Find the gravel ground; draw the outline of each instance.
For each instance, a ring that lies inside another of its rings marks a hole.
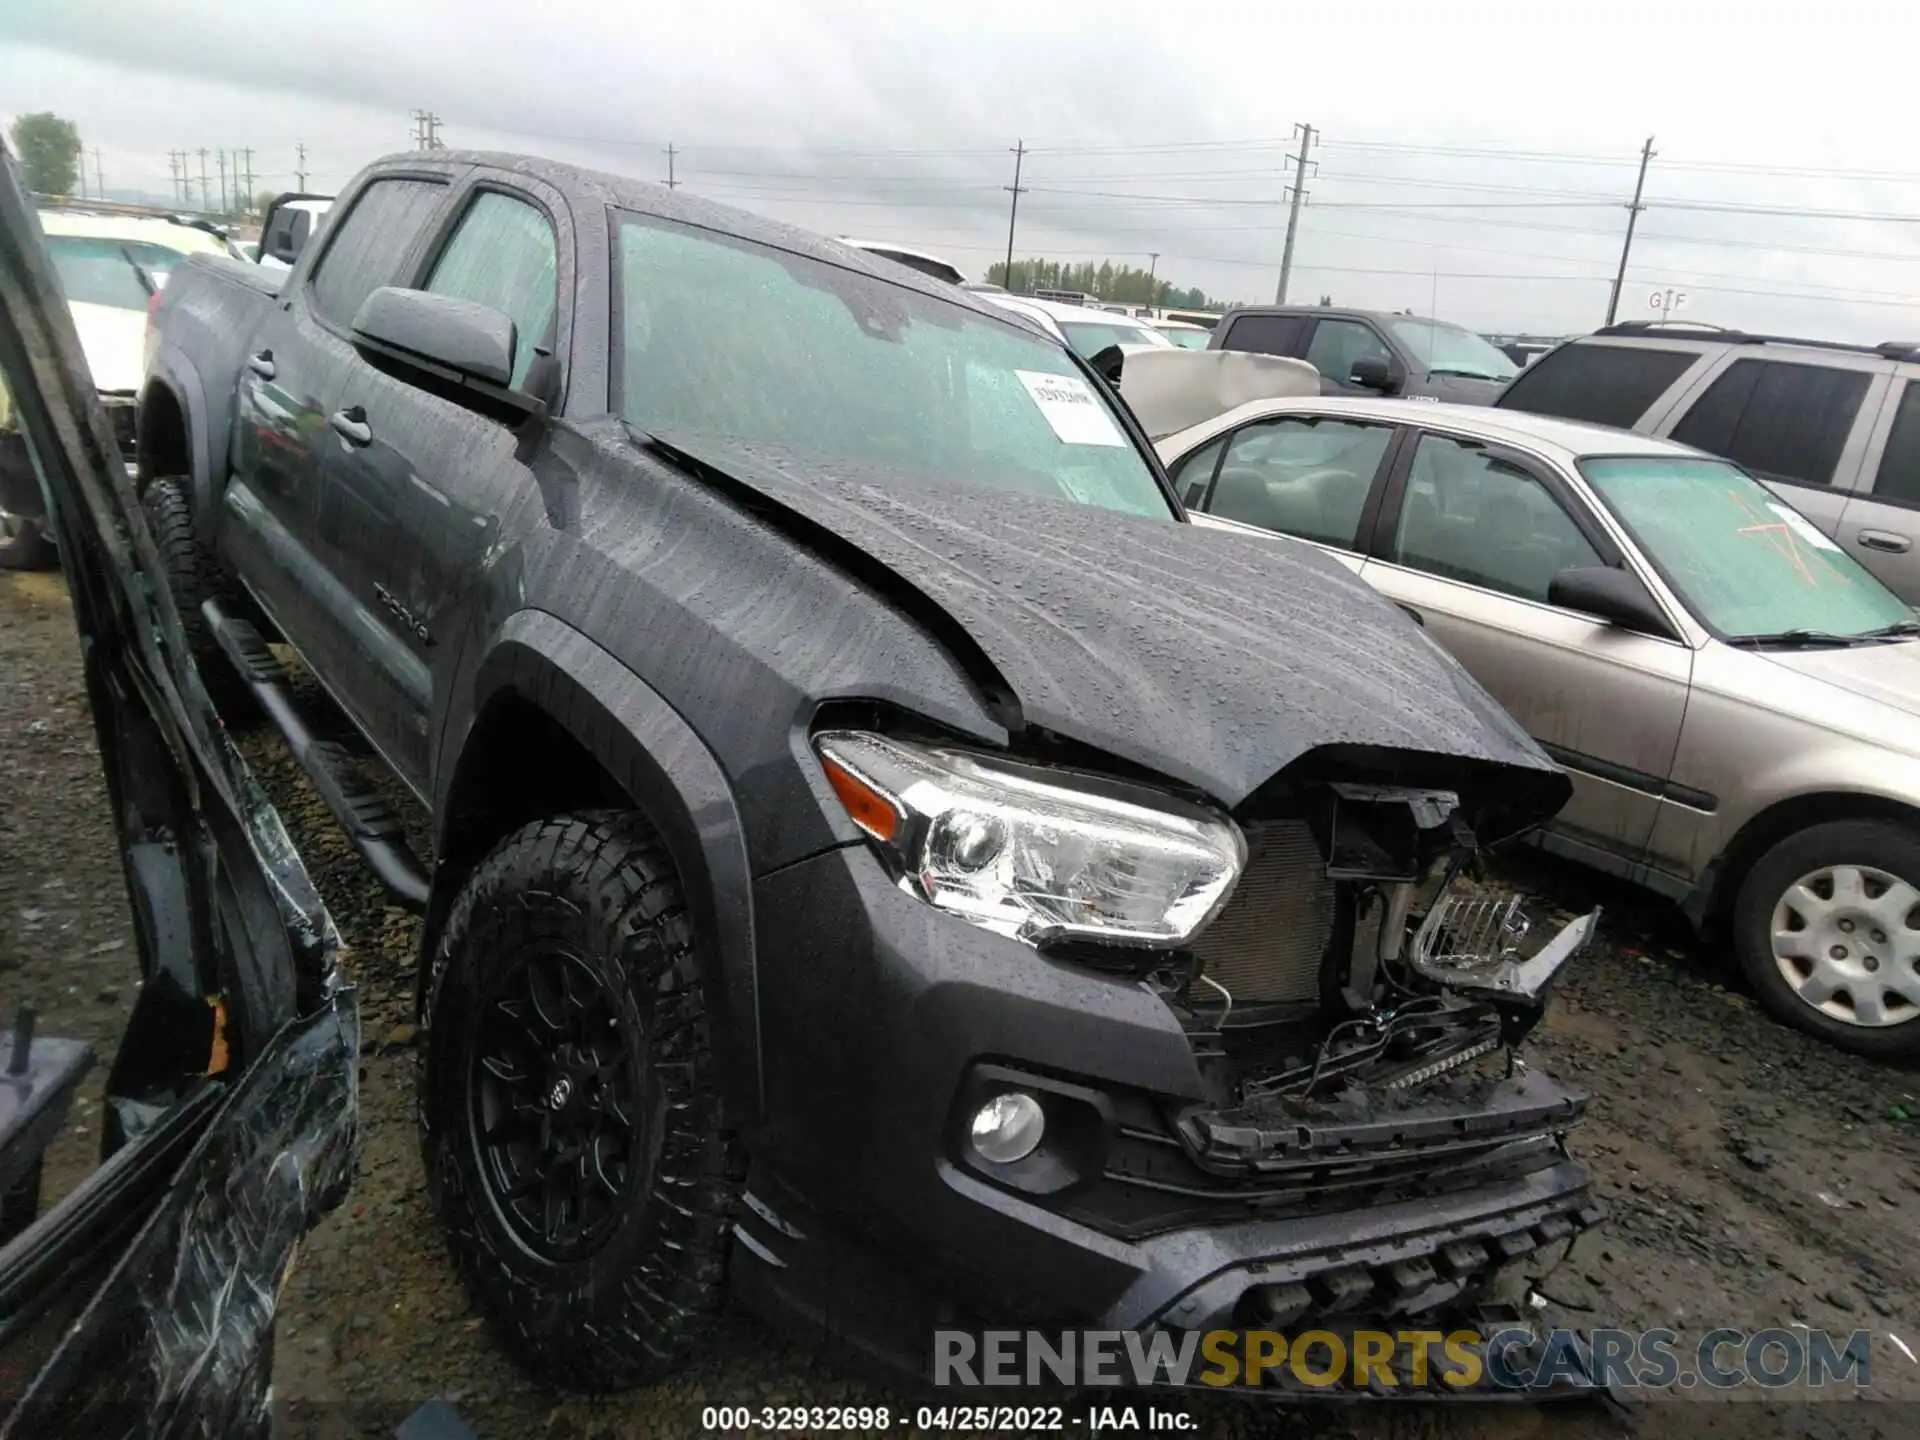
[[[1748,1389],[1724,1404],[1672,1399],[1627,1408],[1318,1407],[1282,1414],[1217,1400],[1159,1405],[1205,1434],[1380,1437],[1502,1436],[1586,1440],[1618,1434],[1903,1436],[1920,1433],[1920,1339],[1920,1084],[1912,1071],[1850,1059],[1772,1024],[1664,906],[1570,868],[1528,857],[1502,867],[1547,913],[1606,906],[1604,937],[1578,964],[1530,1051],[1534,1062],[1597,1096],[1578,1141],[1614,1211],[1609,1223],[1555,1279],[1553,1300],[1579,1323],[1679,1329],[1807,1325],[1874,1332],[1872,1403],[1787,1404]],[[352,1197],[303,1248],[284,1295],[275,1365],[285,1435],[322,1437],[382,1435],[429,1396],[447,1397],[482,1437],[643,1437],[697,1433],[707,1404],[891,1404],[899,1415],[919,1402],[839,1375],[824,1362],[780,1345],[749,1316],[736,1316],[684,1377],[624,1396],[584,1399],[547,1392],[501,1356],[455,1282],[426,1204],[411,1115],[413,919],[385,903],[286,756],[263,735],[244,742],[352,947],[365,1018],[363,1172]],[[87,1037],[110,1055],[136,983],[131,933],[64,590],[57,575],[0,576],[0,981],[0,1003],[36,1002],[45,1032]],[[93,1163],[103,1066],[48,1162],[48,1198],[62,1194]]]

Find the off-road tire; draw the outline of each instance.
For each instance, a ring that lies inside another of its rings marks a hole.
[[[419,1118],[429,1195],[442,1220],[454,1261],[470,1293],[512,1354],[538,1377],[563,1388],[606,1391],[648,1381],[672,1371],[717,1319],[724,1304],[733,1219],[744,1180],[744,1161],[719,1104],[704,984],[709,961],[694,932],[674,869],[652,828],[638,815],[610,810],[534,821],[508,836],[480,863],[455,900],[427,976],[417,1063]],[[629,1132],[646,1163],[634,1168],[629,1203],[593,1252],[561,1261],[535,1252],[516,1231],[482,1153],[476,1125],[483,1016],[531,947],[561,945],[601,980],[631,1065],[648,1086]]]
[[[1732,915],[1732,941],[1742,971],[1764,1007],[1779,1020],[1849,1052],[1872,1058],[1901,1058],[1920,1055],[1920,1015],[1876,1028],[1848,1023],[1821,1012],[1798,995],[1782,974],[1773,952],[1772,927],[1774,907],[1792,883],[1826,866],[1853,864],[1882,870],[1920,888],[1920,834],[1900,824],[1876,820],[1849,820],[1816,825],[1780,841],[1754,864],[1740,885]]]
[[[251,691],[210,632],[200,608],[203,601],[215,597],[230,608],[243,605],[237,586],[224,575],[194,531],[192,507],[184,479],[160,476],[149,483],[142,500],[162,563],[165,580],[176,606],[191,655],[214,706],[229,724],[244,724],[258,718],[259,710]]]

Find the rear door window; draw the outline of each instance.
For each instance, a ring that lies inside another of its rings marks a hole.
[[[1629,429],[1634,428],[1657,399],[1700,358],[1696,352],[1598,344],[1571,344],[1562,346],[1534,361],[1497,397],[1496,407]]]
[[[1876,474],[1872,497],[1920,508],[1920,383],[1910,380],[1906,384]]]
[[[311,277],[311,304],[316,312],[340,326],[350,325],[367,297],[375,288],[404,282],[403,266],[445,195],[444,183],[416,178],[377,179],[362,191],[346,215],[329,227],[330,239]]]
[[[1230,325],[1220,345],[1222,349],[1269,354],[1299,358],[1301,351],[1301,343],[1306,324],[1305,318],[1297,315],[1269,315],[1256,314],[1238,317]]]
[[[1366,501],[1394,433],[1390,426],[1313,417],[1289,417],[1246,426],[1233,434],[1205,507],[1208,513],[1262,528],[1352,550]]]
[[[1817,485],[1831,485],[1838,461],[1872,377],[1867,371],[1757,359],[1736,360],[1706,391],[1671,432],[1673,439],[1734,461],[1767,478]]]

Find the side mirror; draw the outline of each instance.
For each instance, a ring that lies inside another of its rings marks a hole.
[[[1568,568],[1555,575],[1548,585],[1548,604],[1593,616],[1626,629],[1670,639],[1677,638],[1668,619],[1639,579],[1625,570],[1602,566]]]
[[[516,325],[510,317],[488,306],[449,296],[388,286],[375,289],[363,303],[351,326],[354,345],[369,355],[456,381],[475,381],[504,390],[512,381],[517,340]]]
[[[1399,366],[1387,356],[1368,355],[1357,358],[1353,363],[1348,379],[1351,384],[1383,394],[1392,394],[1400,388],[1404,378]]]

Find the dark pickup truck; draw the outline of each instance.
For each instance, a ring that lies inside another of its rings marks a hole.
[[[1455,874],[1477,848],[1541,822],[1567,798],[1568,780],[1415,624],[1317,551],[1191,527],[1134,419],[1086,362],[967,294],[833,242],[649,185],[526,158],[436,151],[378,161],[354,181],[288,275],[198,258],[175,271],[162,300],[139,420],[139,471],[177,596],[232,714],[266,712],[384,883],[423,913],[419,1109],[429,1185],[468,1285],[522,1360],[564,1385],[614,1386],[670,1368],[733,1292],[810,1335],[925,1371],[935,1323],[1182,1328],[1467,1314],[1559,1253],[1600,1211],[1565,1138],[1586,1102],[1511,1058],[1592,917],[1530,942],[1520,913]],[[294,650],[351,725],[289,684],[275,641]],[[414,849],[392,804],[424,811]]]

